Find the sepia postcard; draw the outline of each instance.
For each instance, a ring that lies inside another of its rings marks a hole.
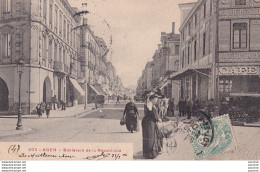
[[[84,161],[95,160],[217,160],[260,160],[260,7],[260,0],[0,0],[0,160],[8,162],[14,160],[22,161],[33,160],[80,160]]]

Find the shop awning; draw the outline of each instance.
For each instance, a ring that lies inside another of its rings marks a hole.
[[[91,85],[89,85],[94,92],[99,95],[101,94],[94,86],[90,84]]]
[[[196,72],[200,70],[202,70],[211,69],[211,65],[203,65],[199,66],[190,66],[186,68],[183,69],[171,74],[170,77],[170,78],[174,80],[178,80],[185,75],[190,74],[190,73],[195,71]],[[200,71],[199,73],[201,73]],[[207,75],[206,73],[205,75]]]
[[[90,86],[92,90],[96,92],[96,94],[101,95],[105,95],[106,93],[104,89],[99,85],[88,85]]]
[[[85,96],[85,92],[75,79],[69,78],[71,82],[75,89],[79,92],[81,96]]]

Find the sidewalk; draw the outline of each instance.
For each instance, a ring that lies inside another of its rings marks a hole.
[[[92,111],[95,106],[94,104],[89,104],[87,105],[87,109],[84,109],[84,104],[82,105],[80,105],[72,107],[68,107],[65,111],[59,110],[51,110],[50,116],[49,117],[50,119],[57,118],[65,118],[76,117],[82,115],[87,112]],[[2,138],[12,136],[16,136],[29,134],[36,131],[33,130],[33,129],[26,127],[23,128],[23,130],[16,130],[15,126],[9,125],[5,125],[4,126],[5,122],[3,118],[7,118],[16,119],[17,117],[17,115],[0,115],[0,141],[1,139]],[[38,119],[38,115],[36,114],[26,114],[21,116],[24,119]],[[46,114],[43,114],[43,117],[46,118]]]
[[[86,109],[84,109],[84,104],[80,104],[82,105],[79,105],[71,107],[67,107],[65,111],[60,109],[56,110],[52,110],[51,109],[49,118],[62,118],[75,117],[89,111],[93,110],[95,107],[95,105],[93,104],[88,104]],[[34,118],[38,118],[38,115],[36,114],[24,114],[23,113],[22,118],[30,118],[30,119]],[[17,118],[17,115],[0,115],[0,118]],[[43,115],[44,116],[46,116],[45,112]]]

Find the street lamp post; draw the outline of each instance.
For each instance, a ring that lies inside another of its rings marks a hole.
[[[18,120],[16,130],[23,130],[22,121],[22,114],[21,99],[21,77],[23,72],[23,68],[24,62],[20,59],[18,63],[17,70],[19,74],[19,100],[18,115]]]

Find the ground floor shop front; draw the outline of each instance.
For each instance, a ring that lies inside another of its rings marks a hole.
[[[245,123],[250,123],[259,121],[260,115],[260,83],[259,66],[238,66],[232,67],[220,67],[219,86],[219,92],[220,102],[227,100],[229,108],[227,113],[229,113],[233,124],[236,125],[242,125]]]
[[[25,64],[21,78],[21,100],[22,110],[24,114],[35,113],[35,109],[38,104],[42,102],[51,102],[53,97],[56,95],[57,101],[64,101],[67,106],[72,106],[76,101],[79,102],[84,96],[84,91],[75,79],[70,77],[67,73],[57,72],[36,66],[26,66]],[[19,75],[17,71],[17,65],[6,65],[0,67],[0,113],[17,113],[18,108],[19,104]]]

